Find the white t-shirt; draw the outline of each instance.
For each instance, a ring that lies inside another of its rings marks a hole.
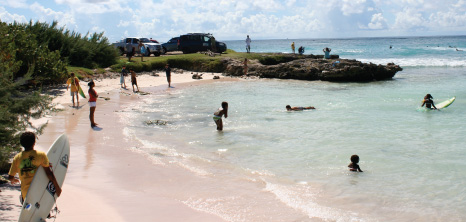
[[[248,37],[245,41],[247,46],[249,46],[251,42],[251,39]]]

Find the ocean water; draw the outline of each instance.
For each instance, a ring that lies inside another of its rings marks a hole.
[[[137,104],[121,113],[127,124],[124,130],[126,135],[137,138],[144,146],[135,148],[152,156],[155,164],[174,164],[213,184],[205,192],[180,194],[179,200],[195,209],[215,214],[230,221],[466,221],[466,207],[466,74],[465,51],[459,51],[466,47],[466,37],[426,37],[294,40],[297,46],[304,45],[307,53],[320,54],[322,47],[329,47],[342,58],[348,58],[381,64],[394,61],[405,69],[390,80],[368,83],[333,83],[329,82],[267,79],[227,82],[218,82],[174,90],[164,94],[146,96]],[[269,52],[287,52],[290,40],[270,40],[256,41],[252,41],[252,51]],[[456,100],[451,106],[440,111],[427,110],[419,107],[426,93],[433,94],[435,104],[455,96]],[[224,119],[224,132],[217,132],[212,117],[223,100],[229,103],[228,118]],[[359,154],[362,173],[349,172],[347,167],[353,154]],[[288,104],[292,106],[315,106],[316,110],[293,112],[287,112],[285,108]],[[227,41],[228,47],[237,51],[244,47],[243,41]],[[144,120],[167,120],[167,125],[145,125]]]

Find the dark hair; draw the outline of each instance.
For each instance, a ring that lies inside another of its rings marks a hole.
[[[25,132],[21,134],[20,139],[20,143],[25,149],[26,150],[31,150],[35,144],[36,136],[33,132]]]
[[[71,76],[75,76],[75,73],[73,72],[72,71]]]
[[[428,94],[423,98],[428,99],[432,99],[434,98],[430,95],[432,94]]]
[[[287,110],[288,109],[291,109],[291,106],[290,105],[286,105]]]
[[[224,103],[223,101],[221,105],[224,110],[227,106],[228,108],[228,103],[224,101]]]
[[[352,163],[358,163],[359,161],[359,156],[357,155],[352,155],[350,159]]]
[[[95,85],[96,84],[92,81],[91,80],[88,84],[89,88],[91,85]]]

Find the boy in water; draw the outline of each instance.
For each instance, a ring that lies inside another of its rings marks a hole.
[[[358,164],[359,160],[359,156],[357,155],[352,155],[350,159],[351,161],[351,162],[348,166],[350,171],[354,171],[357,172],[355,171],[363,172],[360,168]]]
[[[57,196],[61,196],[60,195],[62,191],[58,184],[56,179],[50,167],[51,167],[47,155],[43,152],[34,150],[36,135],[31,132],[24,132],[20,137],[20,144],[24,147],[24,151],[17,154],[14,158],[9,171],[9,176],[8,178],[13,185],[21,181],[21,204],[26,197],[29,188],[31,184],[35,174],[40,166],[42,166],[48,178],[53,184],[55,188]],[[14,177],[18,173],[19,175],[19,180]]]
[[[223,126],[222,117],[224,114],[226,119],[228,116],[228,103],[226,102],[222,102],[221,106],[223,106],[217,110],[214,114],[213,119],[217,126],[217,130],[221,131],[223,130]]]
[[[427,94],[424,98],[423,102],[421,106],[422,108],[425,104],[426,108],[431,109],[437,109],[434,104],[433,99],[432,101],[433,97],[430,95],[432,94]]]
[[[136,85],[137,89],[136,93],[137,92],[139,92],[139,89],[137,83],[136,74],[131,68],[130,70],[131,76],[131,80],[133,92],[135,92],[134,89],[134,85]]]
[[[292,107],[289,105],[286,106],[287,111],[300,111],[310,109],[314,109],[316,108],[311,106],[307,107]]]

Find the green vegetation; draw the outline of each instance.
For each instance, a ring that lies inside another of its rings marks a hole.
[[[20,151],[19,139],[20,133],[28,129],[32,129],[40,135],[42,127],[34,129],[30,122],[30,117],[39,117],[49,110],[51,110],[49,97],[40,93],[42,86],[65,82],[68,77],[67,65],[71,65],[68,70],[72,71],[76,70],[79,77],[92,76],[94,72],[89,69],[97,69],[100,73],[104,72],[103,68],[117,63],[118,56],[117,52],[108,42],[107,38],[101,34],[83,35],[57,27],[57,21],[49,25],[41,22],[22,24],[16,23],[8,24],[0,21],[0,85],[0,171],[9,168],[8,162],[14,153]]]
[[[34,80],[34,75],[46,70],[62,68],[62,64],[58,62],[53,62],[44,57],[57,55],[42,49],[33,49],[38,44],[31,40],[30,36],[26,31],[9,26],[4,23],[0,23],[0,85],[0,170],[9,169],[8,161],[12,154],[20,150],[19,137],[19,132],[23,131],[28,127],[32,127],[29,121],[31,117],[36,117],[40,116],[49,109],[49,102],[48,97],[40,95],[38,90],[31,91],[28,86],[30,82]],[[16,75],[20,72],[25,72],[20,76]],[[52,75],[58,73],[51,70]],[[35,131],[40,133],[40,128]],[[45,80],[48,78],[43,78],[40,80]]]

